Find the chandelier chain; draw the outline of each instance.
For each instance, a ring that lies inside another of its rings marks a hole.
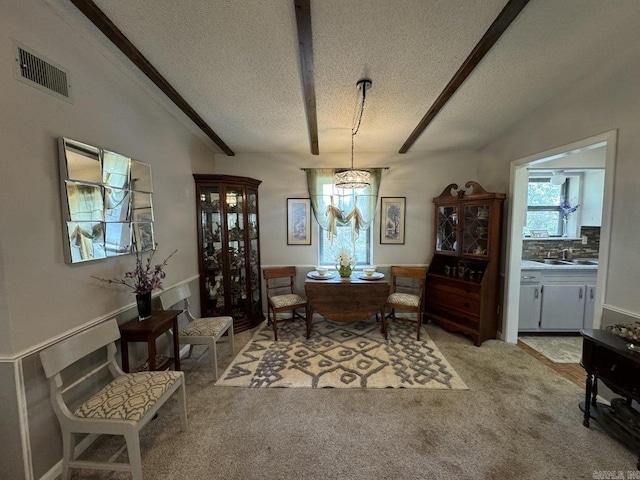
[[[354,125],[351,131],[351,168],[347,170],[336,172],[334,176],[334,183],[337,188],[355,190],[369,187],[371,183],[371,173],[367,170],[354,170],[354,136],[358,133],[361,123],[365,106],[366,92],[366,88],[371,86],[371,80],[366,78],[358,81],[357,84],[358,88],[362,88],[362,101],[359,107],[359,111],[355,120]]]
[[[366,82],[362,82],[361,86],[362,90],[362,100],[359,113],[358,114],[357,121],[354,128],[352,128],[351,143],[351,167],[353,170],[354,158],[354,136],[358,133],[363,115],[365,105],[366,95],[366,86],[367,88]]]

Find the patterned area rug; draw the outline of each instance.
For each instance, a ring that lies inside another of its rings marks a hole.
[[[581,359],[583,341],[581,336],[520,336],[518,339],[555,363],[579,363]]]
[[[262,387],[351,388],[417,388],[440,389],[469,389],[443,356],[431,339],[423,331],[420,342],[415,340],[415,324],[411,322],[389,321],[389,339],[385,340],[380,332],[380,324],[376,322],[336,323],[322,319],[314,321],[311,337],[306,340],[304,321],[284,322],[278,326],[279,341],[274,342],[272,327],[263,322],[252,338],[217,381],[216,386]]]

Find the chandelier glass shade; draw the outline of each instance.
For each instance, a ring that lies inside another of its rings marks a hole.
[[[351,168],[346,170],[335,173],[334,180],[336,187],[344,189],[361,189],[370,186],[371,178],[370,172],[365,170],[355,170],[353,166],[354,152],[354,139],[359,129],[363,114],[366,96],[366,90],[371,87],[372,83],[370,79],[361,79],[356,84],[358,89],[362,88],[362,100],[356,122],[355,126],[352,130],[351,135]]]
[[[349,189],[357,189],[364,188],[370,185],[371,179],[370,172],[363,170],[358,170],[351,169],[335,173],[334,178],[334,183],[338,188]]]

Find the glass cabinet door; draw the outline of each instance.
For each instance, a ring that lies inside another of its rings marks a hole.
[[[251,309],[255,312],[261,312],[262,307],[260,285],[260,272],[258,222],[257,205],[258,199],[257,190],[247,189],[247,223],[249,252],[248,253],[249,269],[251,292]]]
[[[222,217],[222,213],[220,201],[220,189],[216,187],[203,187],[200,192],[202,239],[202,253],[204,257],[204,272],[203,272],[206,297],[205,303],[206,307],[206,315],[215,315],[224,313],[225,307],[223,272]]]
[[[244,204],[243,189],[230,187],[225,190],[228,256],[229,266],[230,294],[230,305],[231,309],[230,314],[233,316],[240,316],[245,314],[246,310],[247,291],[245,234],[244,227]]]
[[[437,211],[436,238],[436,250],[442,252],[457,252],[458,246],[457,238],[458,226],[458,206],[438,206]]]
[[[464,205],[464,226],[462,234],[463,236],[463,253],[483,257],[487,257],[488,253],[490,209],[490,205],[485,204]]]

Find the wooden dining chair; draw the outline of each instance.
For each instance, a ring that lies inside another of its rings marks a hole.
[[[272,324],[274,333],[274,339],[278,341],[277,330],[277,325],[278,321],[284,321],[290,319],[282,319],[278,320],[277,315],[281,312],[292,311],[291,319],[299,318],[304,319],[307,327],[307,339],[310,332],[309,306],[307,300],[296,293],[295,288],[296,266],[286,266],[284,267],[269,267],[263,268],[263,276],[268,300],[267,313],[268,324]],[[303,316],[295,310],[305,309],[305,315]]]
[[[396,320],[395,311],[396,309],[405,311],[416,312],[417,334],[417,340],[420,340],[424,291],[427,269],[426,267],[413,267],[391,266],[390,273],[392,280],[391,291],[385,303],[385,313],[387,308],[391,308],[391,312],[385,317]]]

